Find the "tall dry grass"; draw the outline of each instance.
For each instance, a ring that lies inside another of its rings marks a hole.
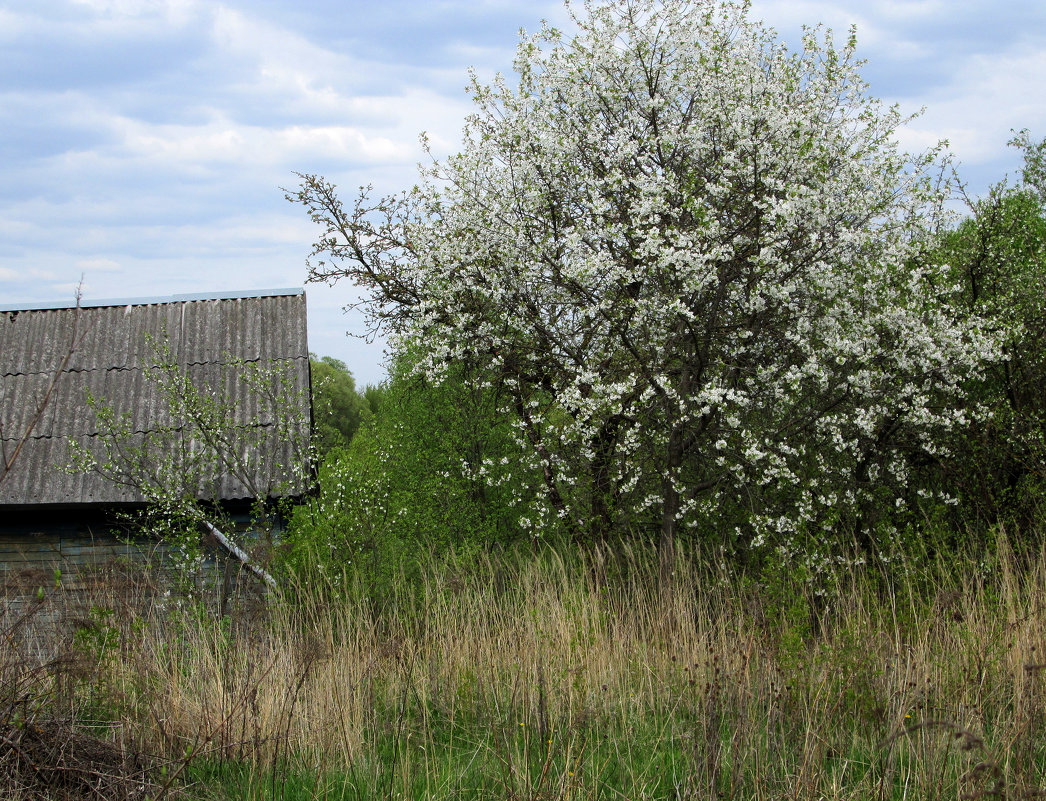
[[[195,755],[216,782],[247,765],[236,792],[248,797],[310,797],[345,798],[688,798],[815,799],[1037,797],[1045,790],[1046,553],[1016,554],[1004,538],[989,555],[910,559],[904,563],[843,568],[813,584],[782,570],[730,576],[707,559],[681,555],[670,584],[661,585],[653,555],[626,549],[610,554],[567,555],[550,547],[536,558],[510,554],[465,564],[444,560],[375,594],[360,585],[337,600],[304,581],[259,617],[220,619],[202,612],[113,614],[105,620],[117,637],[95,645],[107,692],[137,740],[168,756]]]

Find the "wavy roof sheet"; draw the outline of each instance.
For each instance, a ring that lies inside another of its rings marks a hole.
[[[122,421],[124,447],[148,446],[141,468],[190,473],[206,448],[196,428],[164,397],[161,363],[167,361],[174,376],[186,376],[196,394],[222,410],[220,429],[235,468],[194,473],[198,497],[224,500],[300,494],[310,418],[306,304],[303,289],[209,296],[196,295],[98,302],[74,307],[5,308],[0,313],[0,454],[7,460],[22,443],[9,472],[0,479],[0,506],[141,503],[145,498],[135,487],[117,483],[97,473],[77,474],[63,469],[70,461],[69,441],[75,441],[98,457],[105,456],[105,428],[87,402],[89,395],[101,400]],[[24,438],[65,356],[70,355],[41,416]]]

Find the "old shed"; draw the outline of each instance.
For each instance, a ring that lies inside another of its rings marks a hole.
[[[112,511],[145,505],[159,485],[234,509],[245,507],[258,498],[294,497],[304,491],[311,417],[305,293],[299,289],[86,302],[75,305],[28,305],[0,308],[0,563],[60,558],[82,561],[82,554],[120,549],[109,533]],[[78,473],[67,468],[76,457],[96,461],[94,469]]]

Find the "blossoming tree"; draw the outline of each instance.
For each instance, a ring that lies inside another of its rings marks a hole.
[[[523,525],[564,526],[580,538],[602,538],[614,530],[656,530],[667,553],[679,533],[721,529],[727,520],[754,539],[860,524],[862,508],[882,487],[903,483],[912,451],[934,449],[934,432],[954,422],[944,399],[992,346],[977,330],[949,313],[947,273],[923,259],[943,215],[942,148],[914,158],[901,153],[893,138],[904,118],[869,96],[858,70],[853,33],[841,48],[824,29],[806,30],[800,50],[791,51],[741,3],[617,0],[586,3],[572,38],[548,27],[521,42],[515,62],[518,81],[471,82],[476,111],[467,119],[461,152],[422,170],[418,187],[377,200],[366,189],[347,207],[329,182],[307,174],[293,196],[324,229],[310,260],[310,280],[356,282],[373,323],[391,332],[395,342],[424,354],[418,367],[437,380],[449,364],[469,360],[501,394],[528,455],[519,468],[537,471],[542,489]]]

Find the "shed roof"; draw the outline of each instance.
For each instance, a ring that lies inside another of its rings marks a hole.
[[[298,494],[302,489],[301,471],[293,469],[307,449],[309,372],[305,293],[302,289],[86,302],[74,307],[49,304],[0,309],[0,443],[8,458],[32,421],[58,367],[62,364],[75,337],[77,344],[64,367],[47,406],[0,486],[0,506],[141,503],[142,492],[94,473],[72,474],[60,468],[69,462],[69,439],[97,455],[103,452],[103,428],[87,402],[88,391],[129,422],[128,444],[142,443],[162,429],[186,454],[200,451],[201,444],[191,425],[173,413],[157,381],[157,341],[169,345],[170,360],[201,394],[214,399],[227,411],[224,433],[232,450],[252,464],[249,472],[222,471],[201,479],[198,496],[226,500],[254,497],[251,487],[264,487],[273,494]],[[273,399],[278,395],[292,403],[295,421],[287,428],[287,411]],[[246,380],[255,369],[255,381]]]

